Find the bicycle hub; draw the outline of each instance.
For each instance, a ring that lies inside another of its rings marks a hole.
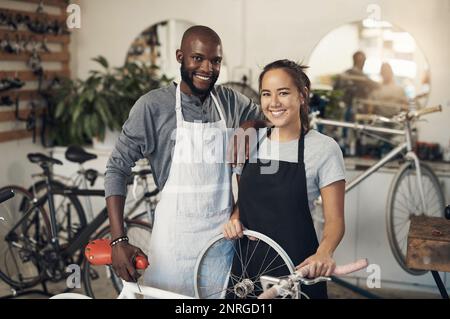
[[[249,279],[245,279],[235,285],[234,287],[234,291],[235,295],[239,298],[244,298],[246,297],[254,291],[254,283]]]

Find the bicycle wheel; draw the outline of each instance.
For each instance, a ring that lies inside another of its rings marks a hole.
[[[418,215],[442,217],[444,213],[444,196],[437,177],[431,169],[426,165],[421,163],[420,166],[422,178],[422,185],[424,193],[427,211],[423,212],[422,204],[414,162],[409,162],[400,167],[398,172],[394,178],[391,186],[387,203],[386,218],[387,233],[390,246],[395,258],[400,266],[407,272],[413,275],[422,275],[427,271],[410,269],[406,265],[407,239],[410,223],[411,216]]]
[[[97,299],[116,299],[122,290],[122,282],[120,278],[116,276],[111,266],[94,266],[85,260],[83,267],[83,280],[85,287],[86,294],[91,297]],[[151,228],[149,224],[141,221],[131,220],[127,220],[125,223],[125,230],[131,244],[142,249],[147,256],[148,252],[151,235]],[[102,238],[106,238],[111,239],[111,235],[109,225],[100,231],[93,239]]]
[[[65,247],[75,237],[77,233],[85,227],[87,223],[85,213],[79,199],[74,195],[64,195],[54,194],[53,197],[56,213],[57,228],[58,228],[57,234],[61,247]],[[39,181],[29,188],[29,192],[34,194],[38,199],[47,193],[46,181]],[[63,189],[67,187],[62,183],[58,181],[51,181],[52,189]],[[46,201],[43,208],[49,213],[48,201]],[[77,261],[78,265],[82,259],[78,257]]]
[[[6,202],[0,205],[0,214],[3,218],[0,222],[0,278],[4,280],[9,285],[17,289],[23,289],[31,287],[39,283],[45,270],[40,265],[40,253],[48,244],[51,236],[49,219],[42,207],[32,208],[33,196],[26,189],[16,186],[7,186],[0,189],[0,192],[9,189],[14,190],[15,196]],[[31,210],[33,210],[27,218],[23,220],[17,228],[11,233],[12,230],[23,216]]]
[[[225,298],[228,292],[239,298],[255,298],[263,292],[259,279],[262,275],[268,275],[274,270],[282,271],[286,275],[294,273],[295,268],[290,258],[284,250],[274,241],[268,237],[260,233],[253,231],[245,230],[243,235],[254,237],[251,244],[252,248],[248,245],[243,246],[243,241],[248,240],[246,236],[242,239],[231,241],[224,238],[223,234],[219,235],[211,240],[208,244],[201,252],[196,262],[194,274],[194,285],[195,297],[203,299],[208,298]],[[265,258],[257,261],[260,266],[260,270],[256,276],[251,277],[245,274],[245,269],[250,263],[255,261],[255,249],[265,252]],[[242,275],[238,275],[231,273],[231,260],[236,257],[243,270]]]

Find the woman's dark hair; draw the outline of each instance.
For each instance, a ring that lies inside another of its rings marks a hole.
[[[262,72],[259,77],[259,91],[261,91],[261,87],[263,78],[266,73],[271,70],[278,69],[282,69],[289,74],[294,82],[300,93],[304,99],[304,103],[300,107],[300,115],[302,130],[306,133],[309,129],[309,121],[308,117],[309,109],[309,103],[310,81],[304,70],[309,67],[286,59],[275,61],[265,66]]]

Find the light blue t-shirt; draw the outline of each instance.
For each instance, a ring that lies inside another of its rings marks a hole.
[[[342,152],[336,141],[330,137],[311,129],[305,136],[304,147],[304,159],[307,182],[307,186],[308,200],[310,211],[314,209],[314,200],[320,196],[320,189],[334,182],[341,180],[345,180],[345,166]],[[294,140],[286,142],[281,142],[273,141],[267,138],[263,138],[258,153],[258,158],[262,160],[270,160],[298,163],[298,140]],[[250,154],[250,159],[255,159],[255,153],[256,147],[252,147]],[[233,168],[233,173],[242,174],[242,167]]]

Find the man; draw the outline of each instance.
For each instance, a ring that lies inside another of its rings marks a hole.
[[[231,185],[231,171],[226,161],[203,161],[201,154],[220,153],[217,144],[226,148],[227,128],[236,128],[244,121],[260,118],[259,107],[248,98],[230,89],[214,85],[219,75],[222,58],[222,46],[220,37],[210,28],[203,26],[195,26],[188,29],[183,36],[180,49],[176,51],[176,59],[181,65],[181,82],[149,92],[138,100],[132,109],[107,165],[105,188],[112,238],[117,239],[112,249],[113,266],[117,274],[126,281],[135,281],[138,275],[131,261],[137,255],[143,255],[142,250],[127,243],[123,226],[123,211],[126,193],[126,181],[136,160],[145,157],[149,159],[157,186],[162,192],[156,211],[149,253],[150,265],[144,276],[147,285],[193,296],[194,269],[196,258],[209,239],[221,233],[223,224],[227,222],[233,208]],[[204,137],[207,130],[218,132],[212,140]],[[213,141],[218,138],[224,143]]]
[[[365,54],[361,51],[358,51],[353,54],[353,67],[347,70],[339,76],[334,86],[334,89],[339,89],[344,91],[343,100],[346,106],[345,120],[354,121],[353,116],[355,112],[353,103],[355,98],[366,99],[372,90],[378,86],[376,82],[370,80],[366,74],[364,74],[363,70],[366,58]]]

